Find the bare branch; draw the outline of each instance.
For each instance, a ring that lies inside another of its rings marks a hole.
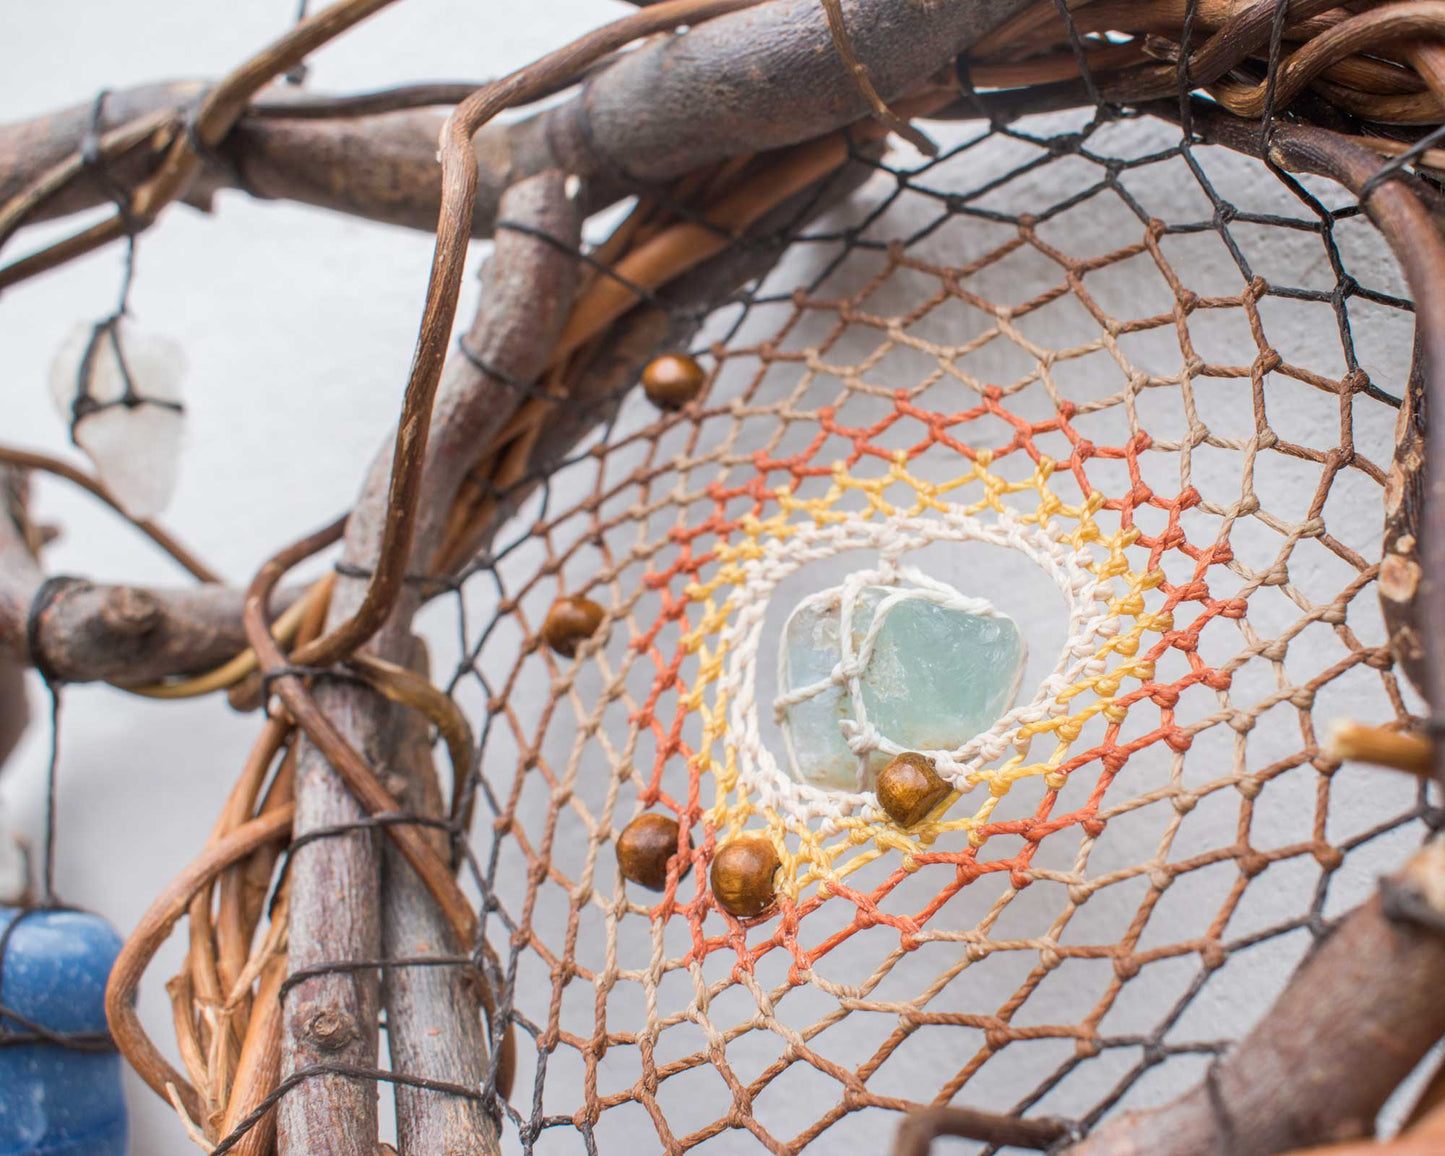
[[[1051,1148],[1067,1135],[1066,1126],[1054,1120],[1013,1117],[962,1107],[947,1106],[923,1109],[910,1113],[900,1125],[895,1142],[894,1156],[928,1156],[933,1141],[940,1137],[957,1137],[981,1141],[992,1145],[1043,1150]]]
[[[30,712],[22,665],[10,660],[0,659],[0,767],[2,767],[25,733],[30,721]]]
[[[1210,1078],[1183,1097],[1157,1110],[1125,1114],[1064,1151],[1070,1156],[1123,1156],[1166,1151],[1172,1156],[1222,1156],[1245,1148],[1256,1156],[1269,1156],[1307,1146],[1369,1136],[1381,1106],[1445,1031],[1445,1003],[1438,998],[1438,981],[1445,961],[1445,845],[1437,837],[1396,876],[1384,882],[1381,893],[1348,915],[1308,958],[1258,1026],[1214,1068]]]
[[[228,660],[247,645],[241,622],[242,592],[213,584],[187,589],[157,589],[93,584],[79,579],[58,579],[45,588],[45,578],[22,523],[0,508],[0,662],[35,667],[63,682],[109,681],[136,686],[173,675],[199,673]],[[276,595],[278,610],[287,609],[301,593],[291,588]],[[8,477],[7,493],[20,472],[0,466],[0,481]],[[44,603],[36,605],[44,586]]]
[[[488,1042],[477,1004],[477,994],[464,968],[390,968],[383,974],[383,1001],[387,1014],[388,1045],[394,1071],[471,1088],[484,1088],[488,1074]],[[479,1154],[498,1152],[497,1129],[483,1102],[398,1084],[395,1093],[399,1151],[405,1155],[454,1151]],[[388,845],[383,860],[382,945],[385,958],[410,958],[468,952],[473,945],[458,943],[422,881],[395,846]],[[405,811],[441,819],[444,808],[425,717],[413,711],[400,723],[403,735],[394,765],[405,783],[396,794]],[[444,833],[434,830],[427,834],[440,855],[449,854]],[[415,669],[424,674],[428,665],[424,648],[418,639]]]
[[[200,674],[229,660],[248,646],[241,621],[243,592],[235,588],[209,585],[186,589],[159,589],[95,584],[77,579],[57,584],[35,621],[35,653],[26,656],[59,680],[67,682],[107,681],[119,685],[143,686],[173,675]],[[299,587],[278,592],[274,602],[278,611],[284,611],[304,593]],[[26,654],[23,632],[17,639],[0,630],[0,650],[15,643],[17,654]]]
[[[753,10],[722,17],[628,53],[589,80],[583,95],[514,125],[488,125],[473,140],[478,165],[472,235],[490,235],[502,192],[512,182],[551,168],[561,168],[588,180],[588,213],[639,187],[664,182],[731,156],[783,147],[832,132],[874,111],[837,55],[815,51],[829,35],[827,14],[816,0],[776,0]],[[435,156],[442,117],[427,112],[400,112],[364,117],[244,116],[217,148],[228,165],[209,159],[185,195],[205,206],[217,187],[230,187],[429,231],[435,229],[441,202],[441,174]],[[846,0],[842,7],[854,53],[879,98],[892,102],[939,71],[973,40],[1026,5],[1029,0],[977,0],[964,4],[931,5],[909,0]],[[27,123],[0,127],[0,203],[81,146],[91,107],[83,105]],[[179,82],[116,93],[106,101],[102,123],[105,130],[172,104],[195,100],[202,85]],[[89,174],[84,173],[32,215],[35,221],[106,202],[106,195]],[[117,163],[116,174],[128,187],[151,176],[158,158],[137,152]],[[556,88],[552,78],[538,92]]]
[[[499,239],[471,338],[492,375],[464,356],[454,358],[439,399],[421,486],[423,514],[412,539],[408,572],[422,573],[438,543],[450,501],[490,428],[505,420],[518,399],[505,381],[530,382],[538,375],[570,309],[578,262],[567,251],[578,246],[581,220],[558,172],[517,185],[505,200],[508,216],[557,238],[557,247],[525,233],[509,231]],[[377,958],[381,943],[376,907],[364,900],[349,905],[350,920],[338,920],[334,898],[339,887],[359,899],[379,892],[379,853],[372,833],[361,832],[308,844],[292,861],[291,974],[321,964]],[[377,989],[374,974],[317,975],[295,985],[287,996],[282,1069],[288,1075],[319,1061],[375,1066]],[[328,1077],[303,1082],[281,1104],[278,1124],[282,1152],[321,1151],[373,1156],[375,1148],[375,1089]],[[334,683],[317,689],[316,702],[337,724],[342,737],[378,767],[398,737],[391,710],[368,689]],[[358,820],[364,812],[316,744],[302,745],[298,773],[297,833]],[[389,446],[379,457],[347,530],[345,558],[365,572],[375,565],[387,517],[392,455]],[[410,620],[425,591],[415,583],[407,584],[371,649],[385,659],[406,658],[410,645]],[[332,598],[332,623],[343,621],[358,607],[368,585],[365,579],[341,577]],[[345,1036],[311,1030],[315,1023],[346,1024]],[[429,901],[425,918],[440,918]]]

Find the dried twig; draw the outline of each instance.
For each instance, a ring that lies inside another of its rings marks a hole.
[[[911,1112],[899,1127],[893,1156],[928,1156],[933,1141],[940,1137],[956,1137],[982,1141],[992,1145],[1043,1150],[1051,1148],[1068,1134],[1066,1125],[1053,1120],[1017,1118],[961,1107],[938,1107]]]
[[[260,847],[286,837],[291,827],[293,808],[288,806],[244,824],[211,847],[170,884],[142,918],[113,966],[106,993],[106,1011],[111,1033],[136,1072],[162,1098],[170,1099],[166,1086],[173,1085],[191,1119],[198,1119],[202,1109],[194,1088],[170,1064],[143,1032],[134,1004],[136,988],[150,960],[181,916],[185,914],[195,894],[225,869]]]
[[[858,58],[851,41],[841,0],[820,0],[827,17],[829,31],[840,60],[876,119],[888,130],[896,133],[925,155],[936,156],[938,151],[936,143],[893,111],[877,92],[869,76],[868,69]]]
[[[247,645],[241,621],[242,593],[231,587],[203,586],[187,589],[156,589],[92,584],[76,578],[51,585],[48,598],[31,619],[30,608],[41,581],[38,570],[30,575],[34,585],[15,584],[16,592],[27,591],[15,600],[15,613],[4,612],[5,599],[0,595],[0,654],[41,666],[54,677],[67,682],[110,681],[120,685],[151,683],[170,676],[201,673],[231,659]],[[0,576],[14,575],[20,568],[15,556],[0,547]],[[302,592],[290,587],[276,596],[277,609],[288,609]],[[0,577],[0,590],[9,584]]]
[[[1393,656],[1418,692],[1426,693],[1426,636],[1418,615],[1423,593],[1434,583],[1420,563],[1421,541],[1427,530],[1426,510],[1440,507],[1431,503],[1431,488],[1425,476],[1427,408],[1423,352],[1417,345],[1401,409],[1397,417],[1394,454],[1386,484],[1384,534],[1377,592]],[[1445,483],[1438,475],[1434,487],[1437,503]]]
[[[1422,775],[1430,775],[1432,766],[1432,743],[1425,737],[1382,728],[1365,726],[1355,722],[1344,721],[1335,724],[1328,738],[1327,747],[1330,756],[1339,759],[1365,762]]]
[[[387,1039],[394,1071],[466,1087],[484,1088],[488,1084],[490,1047],[478,1010],[474,983],[464,967],[389,968],[383,975],[383,1002],[387,1015]],[[399,1151],[408,1154],[454,1151],[480,1154],[498,1152],[497,1126],[485,1103],[398,1083],[395,1095]],[[419,878],[393,846],[386,847],[383,864],[381,942],[386,959],[465,954],[473,945],[455,941]],[[424,716],[409,710],[400,726],[401,739],[393,766],[407,782],[399,797],[408,812],[440,819],[445,814]],[[439,855],[449,854],[445,833],[433,830],[428,836]],[[425,651],[418,641],[414,666],[424,674],[427,667]]]
[[[555,246],[520,231],[500,237],[480,307],[472,352],[492,373],[459,355],[437,406],[436,427],[419,488],[428,497],[405,563],[412,573],[422,570],[438,545],[447,509],[489,428],[494,430],[518,400],[513,384],[534,380],[571,304],[580,221],[558,172],[517,185],[505,202],[512,218],[558,239]],[[353,686],[322,687],[314,704],[302,699],[299,680],[281,677],[275,686],[317,747],[302,747],[298,793],[303,808],[299,830],[354,821],[365,810],[396,809],[354,752],[359,748],[374,757],[391,746],[395,730],[368,692]],[[300,853],[293,867],[292,973],[321,964],[377,957],[380,942],[374,910],[355,926],[337,928],[328,878],[375,879],[378,863],[373,838],[365,833],[311,844]],[[308,1024],[320,1017],[356,1026],[340,1048],[312,1033],[287,1034],[284,1064],[287,1074],[320,1059],[375,1064],[375,1035],[362,1026],[374,1021],[375,987],[363,977],[353,975],[308,977],[288,993],[288,1022]],[[317,1119],[346,1120],[344,1144],[366,1152],[374,1142],[374,1094],[344,1080],[317,1079],[298,1087],[280,1109],[281,1145],[311,1145],[311,1128]],[[438,919],[459,944],[472,946],[476,920],[451,878],[447,855],[432,846],[423,830],[393,825],[387,833],[440,905],[437,915],[418,913],[418,918]],[[364,571],[376,566],[388,516],[389,456],[381,457],[348,528],[346,559]],[[378,654],[399,656],[423,591],[413,584],[389,611],[388,630],[375,641]],[[366,579],[345,579],[337,588],[337,617],[360,600]],[[327,721],[327,715],[343,720],[338,730]]]
[[[69,463],[52,456],[8,446],[0,446],[0,462],[17,468],[47,473],[61,478],[83,489],[98,499],[141,532],[201,582],[214,583],[221,581],[220,576],[166,530],[151,520],[133,518],[124,511],[102,483]]]
[[[1445,845],[1437,838],[1383,886],[1381,894],[1347,915],[1306,961],[1256,1028],[1214,1067],[1206,1081],[1180,1099],[1156,1110],[1125,1114],[1064,1151],[1070,1156],[1110,1156],[1159,1151],[1175,1156],[1218,1156],[1244,1150],[1263,1156],[1311,1145],[1369,1136],[1381,1106],[1445,1031],[1445,1004],[1438,999],[1438,979],[1445,959]]]
[[[0,288],[5,288],[128,234],[148,227],[171,201],[182,195],[200,168],[202,152],[215,148],[239,119],[250,99],[274,78],[300,63],[307,55],[394,0],[340,0],[301,23],[233,71],[206,94],[186,131],[174,133],[158,170],[133,191],[127,204],[103,221],[0,269]]]
[[[827,16],[815,0],[774,0],[754,13],[692,28],[683,47],[666,37],[618,57],[606,51],[593,58],[608,65],[588,79],[586,101],[572,99],[515,124],[488,126],[475,139],[476,197],[470,222],[473,235],[491,234],[501,194],[510,183],[554,167],[585,178],[589,213],[636,189],[619,175],[618,157],[631,180],[644,185],[672,180],[730,157],[797,144],[834,131],[873,111],[836,55],[813,50],[828,33]],[[217,187],[237,187],[261,196],[293,199],[429,231],[436,226],[442,190],[434,155],[442,118],[425,112],[356,117],[344,104],[331,119],[245,116],[215,146],[227,164],[207,158],[183,193],[203,206]],[[945,67],[962,48],[1020,8],[1027,0],[986,0],[938,6],[891,0],[848,0],[842,5],[853,50],[880,99],[898,101]],[[89,104],[0,130],[0,201],[8,200],[79,150],[88,123]],[[102,131],[194,99],[198,86],[179,84],[118,92],[106,100]],[[27,217],[36,221],[106,202],[109,196],[85,171]],[[155,178],[161,158],[135,150],[118,159],[112,175],[132,191]],[[544,75],[517,102],[539,99],[589,71],[590,63]],[[698,23],[707,9],[699,8],[683,19]],[[36,270],[16,267],[7,277]],[[451,86],[437,96],[457,97]]]

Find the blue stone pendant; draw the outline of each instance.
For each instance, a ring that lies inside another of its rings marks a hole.
[[[118,934],[98,915],[68,910],[24,910],[0,905],[0,1115],[0,1156],[126,1156],[127,1122],[122,1090],[120,1057],[109,1043],[104,1008],[104,991],[110,971],[122,944]]]
[[[827,790],[867,790],[892,755],[878,746],[881,739],[905,751],[954,751],[988,728],[1013,705],[1027,656],[1025,642],[1014,620],[983,603],[936,584],[931,589],[869,584],[860,589],[834,588],[804,600],[787,620],[780,650],[778,717],[786,736],[791,774],[801,781]]]

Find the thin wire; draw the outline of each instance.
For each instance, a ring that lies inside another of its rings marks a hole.
[[[51,740],[46,775],[46,796],[44,838],[42,852],[42,882],[41,905],[45,907],[56,906],[55,873],[57,838],[58,793],[60,742],[61,691],[56,684],[47,679],[45,685],[50,697],[50,728]]]
[[[304,84],[309,71],[309,67],[306,62],[302,61],[284,75],[285,83],[294,87],[298,87]],[[309,12],[309,0],[298,0],[293,25],[299,26],[307,19]]]
[[[115,205],[125,236],[122,277],[116,305],[112,312],[95,323],[79,363],[76,384],[71,404],[70,437],[75,443],[79,425],[84,418],[114,407],[133,409],[146,404],[183,413],[184,406],[176,401],[146,397],[138,390],[126,359],[120,337],[120,321],[128,315],[130,298],[135,276],[137,241],[140,226],[134,216],[130,194],[111,173],[101,146],[104,106],[110,90],[101,89],[94,99],[80,150],[81,162]],[[119,396],[102,402],[95,398],[93,389],[96,361],[103,343],[108,343],[122,379],[122,390]]]

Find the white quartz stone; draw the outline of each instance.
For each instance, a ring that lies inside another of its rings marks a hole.
[[[113,405],[87,415],[74,426],[74,440],[94,464],[98,477],[126,512],[136,518],[150,518],[165,508],[175,489],[184,432],[184,414],[171,406],[143,403],[135,406]],[[127,367],[138,394],[149,401],[179,403],[186,359],[179,345],[164,337],[139,332],[123,317],[116,327]],[[53,358],[50,376],[52,395],[63,420],[70,426],[74,403],[81,389],[80,372],[94,327],[88,322],[77,327]],[[124,396],[125,380],[111,340],[104,335],[97,345],[89,369],[89,396],[100,404]]]

